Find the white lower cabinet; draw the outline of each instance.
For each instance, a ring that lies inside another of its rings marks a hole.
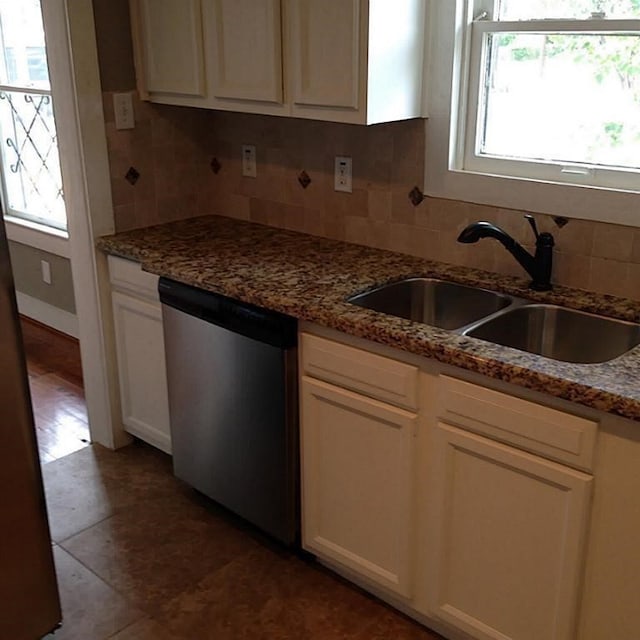
[[[443,374],[434,378],[433,406],[426,409],[430,426],[423,462],[428,470],[422,499],[427,523],[422,534],[426,563],[422,578],[425,597],[420,606],[424,613],[481,640],[575,640],[590,510],[597,422]]]
[[[122,420],[126,431],[166,452],[171,454],[171,445],[164,344],[161,308],[157,292],[157,276],[142,271],[138,263],[109,256],[109,266],[112,289],[112,301],[122,416]]]
[[[301,413],[303,545],[320,559],[448,637],[484,640],[577,640],[577,618],[582,586],[590,515],[597,422],[567,412],[439,373],[440,365],[410,357],[397,360],[363,349],[328,338],[301,334]]]
[[[440,421],[433,429],[429,459],[429,480],[427,488],[430,526],[423,539],[428,553],[428,574],[424,576],[429,614],[482,640],[568,640],[575,637],[574,633],[592,477],[586,474],[449,425]]]
[[[412,587],[411,556],[414,437],[417,419],[415,414],[305,376],[301,385],[302,434],[303,496],[303,541],[305,548],[327,559],[333,560],[393,592],[406,597],[410,596]]]

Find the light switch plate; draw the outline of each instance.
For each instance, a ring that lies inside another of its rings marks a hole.
[[[41,260],[41,273],[43,282],[50,285],[52,283],[50,263],[44,260]]]
[[[113,102],[115,118],[115,125],[117,130],[132,129],[135,127],[135,122],[132,95],[131,92],[126,92],[122,93],[113,93]]]
[[[352,158],[344,156],[336,156],[335,159],[334,187],[335,191],[338,191],[350,193],[352,192]]]
[[[242,176],[257,178],[257,172],[256,149],[255,145],[242,145]]]

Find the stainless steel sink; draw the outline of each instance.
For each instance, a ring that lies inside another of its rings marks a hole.
[[[347,301],[359,306],[448,330],[454,330],[466,326],[507,307],[512,301],[511,297],[487,290],[430,278],[413,278],[388,284],[371,291],[353,296]]]
[[[562,361],[576,363],[595,363],[606,362],[623,354],[640,343],[640,325],[632,323],[547,304],[526,304],[506,311],[463,331],[466,335]]]

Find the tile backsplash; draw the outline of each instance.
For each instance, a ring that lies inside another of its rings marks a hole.
[[[459,231],[469,223],[483,218],[500,225],[531,250],[534,239],[522,212],[450,200],[426,198],[414,206],[409,195],[413,188],[423,186],[424,160],[424,121],[416,120],[366,127],[156,105],[136,101],[136,128],[122,131],[115,130],[111,93],[103,94],[116,226],[121,231],[204,214],[218,214],[472,267],[500,273],[527,277],[505,248],[488,239],[470,246],[455,242]],[[559,284],[640,300],[640,228],[572,219],[561,228],[551,215],[535,215],[540,229],[554,233],[555,243],[553,281]],[[349,194],[333,191],[334,156],[338,155],[353,157],[353,192]],[[244,143],[257,146],[257,178],[241,176],[241,147]],[[133,185],[125,177],[132,167],[140,175]],[[303,170],[311,180],[305,189],[298,178]]]

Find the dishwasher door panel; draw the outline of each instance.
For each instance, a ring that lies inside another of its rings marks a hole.
[[[293,543],[297,526],[296,492],[297,461],[296,403],[295,381],[288,371],[291,366],[295,367],[296,349],[284,349],[259,342],[164,305],[163,316],[166,351],[174,474],[203,493],[285,543]]]

